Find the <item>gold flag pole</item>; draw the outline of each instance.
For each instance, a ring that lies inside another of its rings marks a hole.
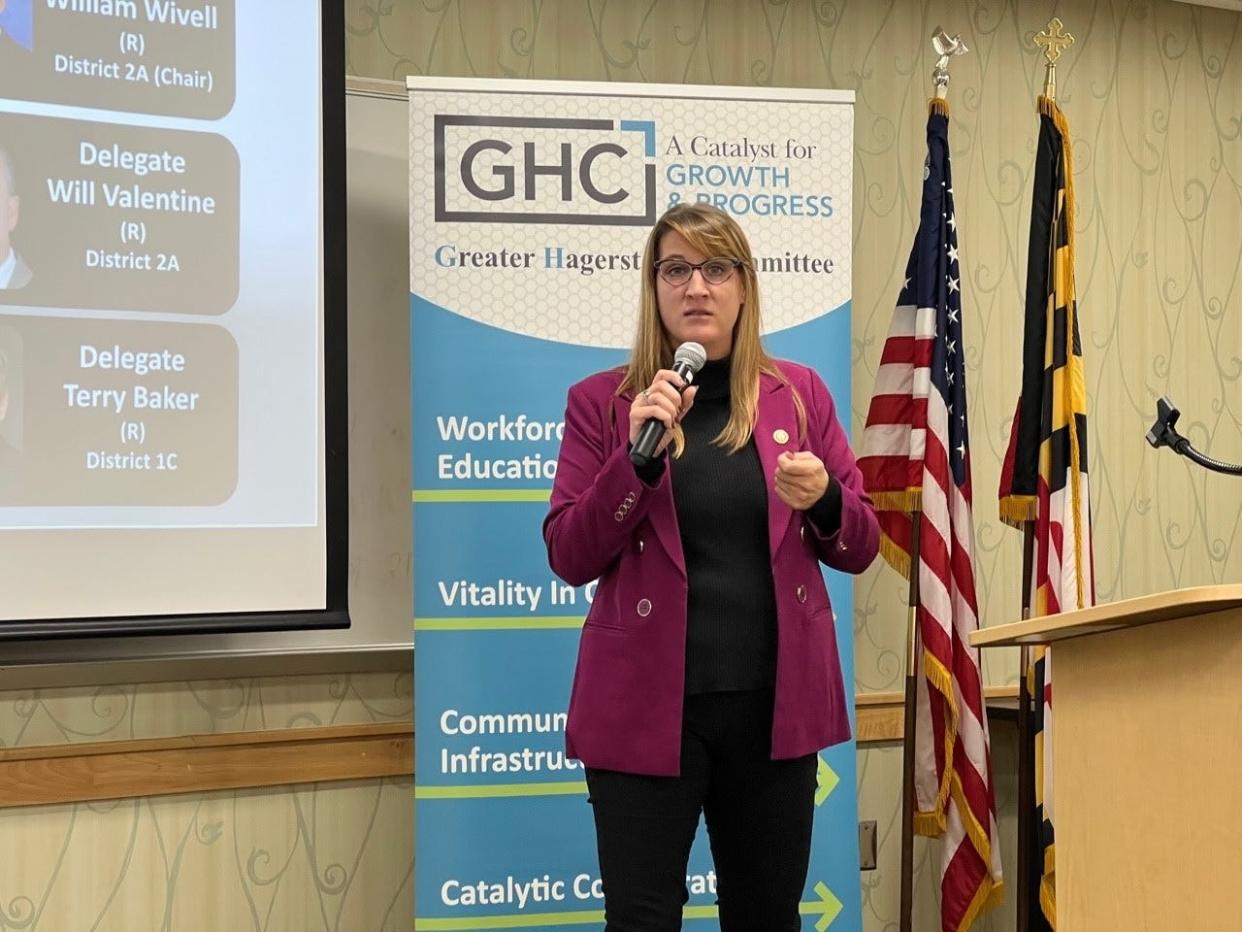
[[[913,858],[914,816],[916,807],[915,770],[915,740],[920,646],[917,623],[919,600],[918,574],[920,541],[920,510],[911,511],[912,530],[910,558],[904,692],[903,745],[903,785],[901,839],[901,879],[899,924],[900,932],[911,932],[913,925]],[[931,43],[938,57],[932,72],[934,91],[929,103],[929,112],[948,117],[948,108],[946,96],[949,79],[948,65],[951,58],[970,51],[959,35],[949,36],[939,25],[932,34]]]
[[[1031,648],[1023,645],[1020,649],[1019,694],[1017,715],[1018,745],[1018,832],[1016,932],[1030,932],[1042,870],[1036,870],[1033,855],[1037,847],[1034,739],[1032,721],[1032,702],[1042,700],[1032,694]],[[1040,112],[1052,118],[1056,99],[1056,64],[1062,53],[1077,41],[1074,36],[1064,30],[1064,25],[1058,17],[1053,17],[1045,29],[1033,36],[1033,43],[1044,52],[1045,78],[1043,90],[1038,102]],[[1024,620],[1031,616],[1032,580],[1034,565],[1034,521],[1023,523],[1023,556],[1021,616]]]

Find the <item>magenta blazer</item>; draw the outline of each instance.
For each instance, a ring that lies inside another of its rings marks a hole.
[[[679,775],[687,618],[687,580],[670,479],[677,462],[670,458],[659,483],[649,488],[636,475],[627,452],[630,398],[614,395],[624,373],[614,370],[593,375],[570,388],[559,462],[543,531],[552,570],[575,587],[600,580],[582,630],[568,714],[567,752],[590,767],[653,775]],[[754,439],[768,484],[770,554],[776,599],[778,643],[772,747],[773,759],[800,757],[849,738],[849,720],[831,607],[818,562],[852,574],[865,570],[878,552],[878,523],[828,390],[814,369],[784,361],[778,363],[789,384],[762,375]],[[842,491],[841,530],[823,538],[805,515],[786,506],[771,487],[780,452],[808,449],[820,457]],[[791,387],[799,393],[807,412],[807,440],[801,443]]]

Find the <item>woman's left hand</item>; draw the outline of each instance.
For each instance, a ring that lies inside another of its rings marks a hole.
[[[778,456],[775,478],[775,489],[780,499],[791,508],[798,511],[805,511],[819,501],[827,490],[830,479],[824,464],[815,454],[808,451],[793,453],[786,451]]]

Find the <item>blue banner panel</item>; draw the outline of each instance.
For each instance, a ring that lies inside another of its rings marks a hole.
[[[710,88],[644,88],[429,79],[411,83],[411,364],[416,744],[416,927],[421,930],[601,928],[603,904],[592,819],[581,764],[564,753],[565,717],[580,631],[596,585],[567,586],[549,570],[541,529],[557,464],[568,387],[591,373],[624,363],[633,330],[642,242],[657,213],[682,199],[715,202],[738,216],[755,249],[764,296],[769,351],[814,366],[825,379],[847,425],[850,411],[850,233],[852,98],[831,92],[753,91],[712,100]],[[804,930],[860,928],[855,745],[849,742],[820,753],[812,859],[801,906]],[[686,921],[693,929],[717,930],[716,879],[702,826],[688,863]],[[852,578],[827,573],[845,682],[853,684]],[[734,126],[726,140],[714,128]]]

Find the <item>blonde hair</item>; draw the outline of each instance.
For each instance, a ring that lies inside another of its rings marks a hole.
[[[655,278],[660,239],[668,232],[676,232],[704,257],[729,256],[742,261],[737,273],[741,275],[743,298],[733,333],[730,387],[730,417],[713,443],[734,454],[749,443],[755,425],[761,373],[770,375],[792,389],[800,436],[806,437],[806,415],[804,402],[763,347],[761,336],[761,302],[759,284],[749,243],[738,223],[724,211],[704,203],[679,203],[665,212],[651,230],[644,250],[637,330],[633,350],[617,394],[636,393],[650,386],[658,370],[671,368],[675,349],[659,315]],[[670,445],[674,456],[680,456],[684,448],[684,433],[677,425]]]

